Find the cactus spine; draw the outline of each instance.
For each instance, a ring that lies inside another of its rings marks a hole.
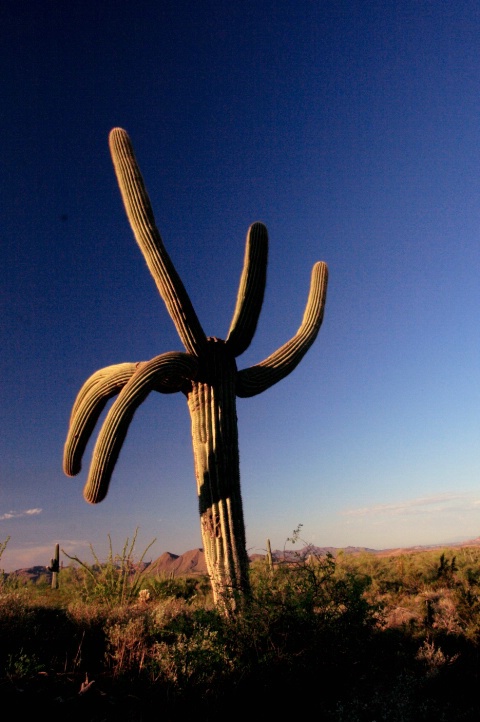
[[[110,398],[117,396],[106,417],[97,439],[84,492],[85,499],[94,505],[105,498],[119,453],[135,411],[152,390],[162,393],[182,392],[186,397],[191,419],[193,450],[203,545],[215,603],[228,614],[234,611],[249,597],[248,560],[240,485],[236,397],[250,397],[262,392],[286,376],[295,368],[316,338],[323,319],[328,273],[326,264],[318,261],[312,269],[310,290],[302,322],[295,336],[259,364],[239,371],[235,359],[248,348],[255,332],[264,297],[268,251],[268,232],[262,223],[255,223],[248,229],[244,261],[233,319],[226,340],[205,335],[186,291],[164,247],[129,137],[123,129],[114,127],[109,136],[111,154],[124,205],[132,230],[186,351],[164,353],[147,362],[118,364],[98,370],[83,385],[73,406],[64,452],[64,472],[71,477],[80,471],[82,455],[101,412]]]

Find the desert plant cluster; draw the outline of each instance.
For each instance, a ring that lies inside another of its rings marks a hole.
[[[208,575],[181,576],[154,574],[133,558],[133,545],[127,541],[120,555],[112,552],[104,563],[93,554],[92,564],[71,556],[61,567],[55,587],[48,571],[34,583],[13,574],[2,574],[0,587],[0,690],[5,706],[12,705],[18,714],[47,712],[50,719],[115,720],[187,720],[190,716],[207,721],[264,711],[283,720],[290,708],[298,718],[314,712],[316,719],[328,722],[464,722],[480,719],[479,683],[480,661],[480,547],[449,548],[382,556],[370,552],[318,554],[307,545],[290,555],[267,555],[250,563],[250,602],[234,616],[225,616],[215,603]]]

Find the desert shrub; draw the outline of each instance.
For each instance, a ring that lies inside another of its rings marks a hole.
[[[207,605],[208,601],[211,597],[211,585],[209,579],[205,575],[193,577],[184,576],[176,577],[172,575],[162,575],[164,576],[146,577],[144,580],[143,587],[150,592],[152,598],[160,600],[169,598],[182,599],[191,603],[195,602]]]
[[[165,630],[153,644],[149,651],[149,666],[152,679],[167,684],[177,697],[180,694],[189,694],[201,696],[214,687],[221,688],[221,684],[230,677],[238,666],[238,660],[234,656],[231,642],[227,638],[221,620],[217,620],[218,625],[206,624],[204,620],[198,619],[195,615],[190,618],[189,623],[183,625],[184,631],[177,629],[171,637],[172,629]]]
[[[342,573],[337,579],[334,559],[329,555],[325,558],[304,560],[277,568],[273,574],[264,567],[255,571],[252,578],[252,595],[249,605],[236,617],[227,619],[213,607],[191,605],[189,601],[173,595],[138,603],[122,620],[110,621],[106,628],[107,653],[111,672],[124,678],[146,680],[160,686],[170,699],[198,702],[206,697],[219,700],[229,694],[241,694],[241,690],[268,690],[279,694],[286,683],[293,684],[327,674],[330,679],[361,661],[365,645],[377,627],[379,611],[366,601],[364,593],[369,581],[367,576]]]
[[[108,623],[105,628],[106,642],[106,654],[110,668],[115,677],[128,674],[133,670],[135,674],[141,673],[148,648],[148,622],[145,614],[130,615],[124,619]]]
[[[281,695],[286,686],[301,686],[303,697],[313,695],[313,691],[325,695],[325,702],[338,686],[338,680],[347,678],[353,668],[362,663],[365,653],[379,623],[380,609],[370,604],[364,595],[370,582],[367,575],[337,570],[334,558],[329,554],[323,557],[307,554],[287,563],[275,566],[273,573],[258,567],[252,580],[252,603],[235,622],[236,658],[240,659],[245,676],[257,689]]]
[[[26,653],[23,648],[19,648],[18,651],[8,654],[5,663],[5,676],[10,680],[15,682],[39,673],[45,669],[44,665],[39,660],[36,654],[32,652]]]
[[[0,648],[0,669],[14,671],[16,676],[32,673],[37,667],[49,672],[71,671],[78,664],[80,650],[83,641],[86,648],[85,632],[69,614],[67,610],[51,604],[49,595],[42,604],[36,596],[31,596],[27,587],[16,592],[0,595],[0,637],[2,641]],[[99,630],[97,626],[90,637],[97,638]]]
[[[251,596],[248,606],[228,620],[215,609],[205,577],[163,577],[135,576],[139,568],[134,562],[130,543],[117,558],[111,551],[105,570],[95,556],[93,566],[78,563],[63,569],[61,589],[32,584],[0,588],[0,689],[15,695],[17,705],[31,688],[36,707],[48,699],[63,719],[70,709],[93,700],[90,712],[79,716],[92,720],[143,720],[160,708],[166,719],[184,719],[193,714],[209,722],[223,718],[228,711],[249,713],[259,699],[267,699],[272,716],[285,714],[285,694],[294,699],[298,715],[314,712],[324,722],[469,722],[480,717],[480,706],[476,693],[479,680],[480,638],[479,553],[475,550],[440,550],[390,557],[345,554],[316,556],[311,548],[285,557],[273,566],[260,561],[251,565]]]
[[[146,547],[138,562],[133,557],[138,532],[137,528],[131,541],[127,538],[120,554],[114,554],[110,535],[108,535],[109,547],[109,554],[106,563],[101,563],[91,544],[90,548],[94,561],[92,565],[81,560],[76,556],[71,556],[62,550],[65,555],[74,562],[79,565],[76,572],[77,580],[80,584],[82,599],[110,605],[122,605],[136,600],[142,585],[146,567],[143,564],[143,560],[150,547],[155,543],[155,539]]]

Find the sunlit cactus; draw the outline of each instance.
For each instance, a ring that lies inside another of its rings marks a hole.
[[[228,614],[243,604],[250,592],[248,561],[240,484],[236,397],[251,397],[264,391],[288,375],[298,364],[316,338],[323,319],[328,273],[326,264],[320,261],[313,266],[309,294],[302,322],[295,336],[258,365],[238,370],[235,359],[249,347],[255,332],[264,297],[268,251],[268,232],[262,223],[255,223],[248,229],[244,261],[233,319],[225,340],[206,336],[184,287],[166,251],[156,225],[150,203],[129,137],[123,129],[115,128],[110,133],[110,150],[125,209],[135,237],[186,351],[164,353],[147,362],[117,364],[97,371],[83,385],[73,406],[64,452],[64,471],[69,477],[79,473],[83,453],[101,413],[110,399],[117,396],[110,408],[98,435],[84,492],[85,500],[94,504],[105,499],[112,474],[134,413],[150,392],[171,393],[179,391],[185,394],[191,418],[193,450],[203,545],[215,603]]]

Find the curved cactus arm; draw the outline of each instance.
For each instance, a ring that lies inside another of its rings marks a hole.
[[[263,301],[266,282],[266,274],[268,255],[268,235],[266,227],[258,222],[251,225],[247,235],[243,270],[241,276],[237,298],[236,306],[226,341],[235,357],[243,353],[249,346],[255,332]]]
[[[264,391],[288,375],[299,363],[316,338],[323,319],[327,288],[328,276],[328,269],[326,263],[318,262],[313,266],[309,294],[302,322],[295,336],[258,365],[239,371],[237,375],[237,383],[236,392],[237,396],[245,398],[254,396]]]
[[[151,204],[135,157],[130,139],[126,131],[120,128],[113,128],[109,136],[110,150],[125,209],[136,240],[142,252],[162,298],[188,353],[198,356],[206,344],[206,337],[194,310],[189,297],[164,246],[159,232],[156,226]]]
[[[138,368],[139,364],[133,363],[123,363],[102,368],[90,376],[79,391],[72,409],[67,437],[64,447],[63,465],[64,473],[69,476],[76,476],[81,471],[81,460],[91,434],[101,414],[109,399],[118,394]]]
[[[193,356],[178,352],[167,352],[141,365],[126,384],[109,410],[98,436],[94,450],[89,474],[84,490],[84,497],[88,503],[95,504],[103,500],[107,493],[111,477],[130,424],[136,410],[152,390],[161,388],[163,379],[170,389],[175,382],[179,390],[195,376],[198,368],[197,359]]]

